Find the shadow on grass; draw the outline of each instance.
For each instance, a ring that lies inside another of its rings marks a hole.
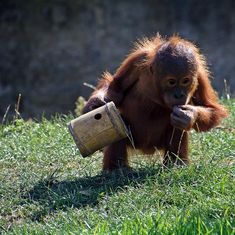
[[[162,173],[162,169],[159,165],[159,168],[151,168],[135,170],[125,169],[113,173],[107,174],[98,175],[93,177],[88,177],[80,178],[76,180],[72,181],[57,181],[54,179],[46,180],[38,182],[38,184],[34,186],[32,190],[23,195],[24,203],[29,204],[35,204],[39,205],[40,210],[32,214],[32,220],[40,221],[45,216],[58,210],[66,210],[70,208],[79,208],[87,206],[95,206],[105,197],[113,194],[120,190],[125,190],[125,187],[129,185],[136,187],[141,183],[142,183],[148,178]]]

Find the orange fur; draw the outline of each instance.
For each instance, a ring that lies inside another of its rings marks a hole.
[[[97,90],[93,92],[84,109],[84,112],[91,110],[109,101],[113,101],[119,109],[124,120],[130,127],[134,141],[135,147],[148,154],[154,153],[156,149],[165,150],[164,164],[168,164],[172,161],[177,164],[188,164],[188,132],[183,131],[193,128],[199,131],[207,131],[219,124],[222,119],[227,116],[227,112],[225,108],[219,104],[217,96],[211,85],[209,78],[209,73],[204,56],[200,53],[198,48],[192,43],[177,36],[173,36],[168,39],[164,39],[159,35],[149,39],[145,38],[144,40],[138,42],[133,50],[122,63],[113,76],[107,72],[104,73],[97,87]],[[121,167],[128,166],[127,150],[127,146],[132,147],[128,139],[124,139],[105,148],[104,155],[103,170],[112,170]],[[177,85],[184,82],[184,76],[191,82],[190,86],[183,86]],[[172,88],[167,86],[168,80],[173,80],[177,84]],[[172,136],[173,128],[175,134]],[[179,141],[181,145],[179,149]],[[175,154],[179,154],[178,158]]]

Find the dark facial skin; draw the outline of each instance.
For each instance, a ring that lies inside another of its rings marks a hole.
[[[183,105],[188,103],[191,97],[190,94],[191,88],[195,81],[197,79],[189,75],[181,78],[174,77],[172,76],[168,76],[163,79],[161,84],[162,86],[163,94],[163,98],[166,106],[167,106],[172,109],[174,106],[179,105]]]

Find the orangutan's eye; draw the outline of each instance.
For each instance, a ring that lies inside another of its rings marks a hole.
[[[181,80],[181,84],[182,86],[186,86],[190,84],[191,81],[190,78],[186,78],[188,77],[184,78]]]
[[[176,80],[174,79],[169,79],[167,83],[168,83],[168,86],[172,87],[176,85]]]

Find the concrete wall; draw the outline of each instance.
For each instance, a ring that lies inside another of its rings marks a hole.
[[[234,60],[235,48],[235,1],[179,0],[137,0],[133,1],[123,0],[112,1],[108,0],[99,1],[71,0],[50,1],[36,0],[0,0],[0,116],[3,116],[9,103],[13,109],[19,93],[23,94],[20,111],[24,117],[31,117],[40,116],[43,112],[47,117],[56,112],[66,113],[73,110],[76,98],[81,95],[87,97],[91,90],[83,85],[84,81],[92,84],[96,84],[97,79],[104,70],[114,71],[132,47],[134,41],[145,36],[152,36],[158,32],[164,35],[168,36],[175,32],[195,42],[206,56],[214,78],[212,83],[221,95],[224,91],[223,79],[227,80],[233,93],[235,86],[235,64]]]

